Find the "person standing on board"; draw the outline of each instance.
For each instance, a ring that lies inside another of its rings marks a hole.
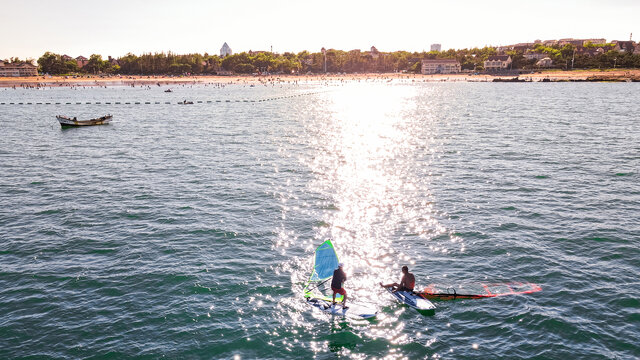
[[[413,292],[415,285],[415,278],[413,274],[409,272],[407,266],[403,266],[402,269],[403,276],[402,276],[400,284],[396,283],[383,285],[381,282],[380,285],[385,288],[390,287],[396,288],[393,291],[402,291]]]
[[[347,294],[343,286],[344,281],[346,281],[347,277],[343,269],[344,264],[339,262],[338,267],[334,272],[331,284],[331,288],[333,292],[332,306],[335,306],[335,302],[336,294],[340,294],[343,296],[343,300],[342,304],[344,310],[349,308],[346,306]]]

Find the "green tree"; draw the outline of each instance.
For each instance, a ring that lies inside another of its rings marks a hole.
[[[57,75],[62,74],[67,72],[66,67],[64,64],[60,55],[50,52],[45,52],[37,61],[39,67],[41,72],[46,74]]]
[[[236,64],[233,69],[235,72],[240,73],[246,73],[244,74],[252,73],[256,72],[256,68],[254,65],[247,63],[239,63],[241,64]]]
[[[98,54],[92,54],[90,57],[88,62],[83,68],[85,71],[96,74],[102,72],[105,67],[105,63],[109,63],[102,60],[102,56]]]

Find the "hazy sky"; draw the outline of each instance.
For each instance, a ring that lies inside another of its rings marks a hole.
[[[444,49],[531,42],[536,39],[579,38],[603,37],[609,40],[626,40],[633,31],[635,40],[640,39],[640,0],[552,0],[523,1],[513,0],[480,1],[458,0],[352,1],[346,0],[310,1],[300,0],[272,1],[120,0],[97,1],[89,0],[40,0],[30,1],[0,0],[0,59],[15,56],[37,58],[47,50],[72,56],[98,54],[118,57],[130,52],[137,54],[147,52],[202,53],[219,54],[220,46],[226,41],[235,52],[272,49],[277,52],[310,50],[317,51],[322,47],[346,50],[367,49],[374,45],[381,51],[407,50],[412,51],[428,50],[431,43],[441,43]]]

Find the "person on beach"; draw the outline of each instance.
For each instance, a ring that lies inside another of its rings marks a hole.
[[[403,276],[402,276],[400,284],[396,283],[388,284],[385,285],[381,283],[380,284],[383,288],[392,287],[395,289],[392,291],[402,291],[413,292],[415,285],[415,276],[411,273],[409,271],[407,266],[403,266],[402,269]]]
[[[342,305],[343,309],[349,309],[346,305],[347,295],[346,291],[343,287],[343,283],[347,278],[345,273],[343,269],[344,264],[339,262],[338,267],[334,272],[331,284],[331,288],[333,292],[332,306],[335,306],[335,302],[336,294],[341,294],[343,297]]]

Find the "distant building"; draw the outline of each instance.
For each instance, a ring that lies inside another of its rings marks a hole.
[[[372,46],[370,50],[370,53],[373,59],[377,59],[379,56],[379,52],[375,46]]]
[[[108,61],[112,66],[119,65],[119,63],[117,59],[113,58],[110,56],[108,56]]]
[[[572,45],[577,47],[582,46],[583,46],[584,40],[582,39],[567,38],[563,39],[559,39],[558,41],[558,45],[563,46],[568,45]]]
[[[227,43],[225,42],[220,50],[220,55],[221,57],[225,57],[233,54],[231,49]]]
[[[622,53],[623,52],[633,53],[635,50],[636,46],[635,42],[631,41],[615,41],[615,40],[611,42],[615,44],[615,46],[614,50],[618,51]]]
[[[537,61],[536,66],[541,67],[547,68],[552,66],[553,62],[549,57],[546,57]]]
[[[601,47],[595,48],[591,48],[579,47],[576,49],[576,53],[581,55],[592,56],[596,56],[605,53],[605,50]]]
[[[457,73],[461,72],[461,66],[460,62],[454,59],[423,59],[421,66],[421,74],[446,74]]]
[[[535,43],[520,43],[512,45],[511,46],[511,50],[520,51],[524,52],[525,51],[534,47]]]
[[[441,51],[441,44],[431,44],[430,49],[430,51],[434,51],[439,52]]]
[[[526,53],[523,55],[525,59],[531,60],[533,59],[538,60],[542,59],[548,56],[547,54],[534,52],[528,52],[530,53]]]
[[[89,59],[83,56],[79,56],[74,60],[76,60],[78,68],[82,68],[89,63]]]
[[[67,61],[72,60],[74,59],[70,56],[65,54],[66,55],[62,55],[61,58],[62,60],[66,62]]]
[[[509,69],[512,63],[512,58],[508,55],[494,55],[489,57],[484,63],[484,67],[486,71],[499,71]]]
[[[606,39],[602,38],[597,39],[595,38],[593,39],[583,39],[582,42],[583,40],[582,46],[584,46],[588,44],[589,43],[598,45],[600,44],[604,44],[606,43]]]
[[[25,62],[21,63],[5,63],[4,61],[0,61],[0,77],[16,77],[37,76],[37,66]]]

